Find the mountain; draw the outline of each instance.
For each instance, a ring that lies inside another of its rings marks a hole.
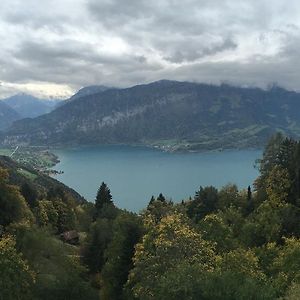
[[[30,95],[24,94],[20,94],[4,99],[3,102],[5,103],[13,109],[21,116],[24,118],[28,118],[26,117],[32,118],[48,113],[55,108],[56,103],[57,104],[58,100],[47,100],[39,99]]]
[[[6,104],[4,102],[0,101],[0,130],[3,130],[7,128],[16,120],[20,119],[21,117],[17,112]]]
[[[243,88],[224,85],[218,86],[202,84],[161,80],[157,82],[124,89],[114,89],[95,94],[84,96],[69,102],[50,113],[34,119],[17,120],[7,132],[3,140],[4,144],[22,143],[36,145],[67,145],[113,143],[140,144],[156,146],[168,150],[190,150],[259,147],[263,145],[272,133],[279,131],[295,137],[300,137],[300,94],[275,87],[268,91],[257,88]]]
[[[81,98],[87,96],[98,94],[111,89],[115,89],[114,88],[108,87],[101,85],[92,85],[94,86],[90,86],[84,87],[79,90],[72,96],[68,99],[63,101],[61,101],[56,105],[56,109],[57,108],[70,102],[76,99]]]
[[[72,100],[80,98],[86,96],[93,95],[99,93],[109,90],[113,88],[101,85],[92,85],[94,86],[89,86],[81,88],[78,92],[73,95],[69,100]]]

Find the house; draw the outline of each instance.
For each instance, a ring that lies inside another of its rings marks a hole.
[[[68,231],[64,232],[61,234],[60,235],[61,240],[64,242],[75,245],[79,244],[79,235],[77,231],[75,230],[70,230],[72,231]]]

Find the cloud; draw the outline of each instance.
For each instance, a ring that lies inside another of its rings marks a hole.
[[[300,90],[299,76],[300,16],[300,9],[296,0],[291,0],[288,4],[278,0],[222,0],[188,0],[184,1],[170,0],[153,1],[149,0],[128,0],[124,1],[110,0],[41,0],[3,0],[1,4],[0,17],[0,81],[6,83],[5,88],[0,85],[0,97],[21,90],[28,89],[34,93],[45,88],[47,96],[52,87],[54,95],[66,96],[82,86],[93,84],[101,84],[122,87],[162,79],[161,78],[214,83],[225,81],[235,84],[265,86],[272,82],[276,82],[291,89]]]

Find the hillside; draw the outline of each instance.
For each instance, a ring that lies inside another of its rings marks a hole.
[[[26,183],[32,186],[41,194],[46,194],[52,190],[56,191],[60,191],[78,203],[83,203],[87,201],[74,190],[66,186],[62,183],[49,176],[37,171],[30,167],[16,162],[8,157],[0,155],[0,168],[8,170],[9,174],[9,183],[15,185],[21,186]]]
[[[267,91],[256,88],[241,88],[225,85],[217,86],[185,82],[166,81],[164,80],[145,85],[140,85],[125,89],[107,91],[78,98],[58,108],[52,112],[34,119],[27,119],[16,122],[7,132],[3,144],[12,144],[21,143],[35,145],[69,145],[107,143],[145,144],[172,150],[197,150],[206,149],[261,147],[273,132],[280,131],[292,136],[300,137],[300,94],[279,88],[273,88]]]
[[[21,117],[16,111],[4,103],[0,101],[0,130],[3,130],[7,128],[16,120],[20,119]]]
[[[108,300],[126,299],[131,300],[173,299],[192,300],[236,300],[245,299],[268,300],[291,300],[300,299],[300,201],[300,179],[299,175],[300,157],[300,142],[277,134],[269,142],[259,163],[260,176],[256,179],[255,190],[239,190],[235,184],[229,184],[219,189],[212,186],[200,187],[193,196],[175,204],[161,193],[156,197],[152,196],[147,207],[138,214],[116,208],[109,185],[102,181],[94,203],[72,201],[64,188],[51,190],[44,193],[30,183],[12,182],[15,172],[20,173],[17,178],[25,172],[9,160],[4,158],[6,165],[0,164],[0,299],[45,300],[71,299]]]

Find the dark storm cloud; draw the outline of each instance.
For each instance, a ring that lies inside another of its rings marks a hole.
[[[92,84],[103,84],[118,86],[126,86],[165,78],[169,79],[188,80],[215,83],[226,81],[236,84],[243,84],[263,86],[275,81],[292,89],[300,89],[299,75],[300,9],[297,1],[292,0],[287,4],[277,0],[241,0],[188,0],[184,1],[170,0],[151,1],[141,0],[52,0],[38,1],[4,0],[0,12],[0,79],[3,83],[0,89],[0,96],[5,87],[20,83],[24,84],[45,82],[76,87]]]
[[[111,82],[118,72],[122,76],[140,69],[142,66],[143,70],[141,73],[148,71],[153,71],[157,70],[158,66],[153,64],[146,65],[146,58],[143,56],[125,55],[121,57],[112,55],[108,53],[98,53],[91,44],[84,43],[68,40],[62,42],[50,43],[47,44],[39,42],[25,41],[19,45],[17,49],[12,53],[14,58],[13,60],[9,61],[0,58],[0,63],[3,67],[0,71],[0,75],[6,81],[17,82],[21,82],[26,78],[37,81],[44,80],[48,82],[63,83],[67,82],[66,78],[70,77],[70,83],[77,85],[87,85],[93,82],[103,82],[105,78]],[[131,84],[127,80],[126,85]]]
[[[174,47],[170,50],[171,56],[164,58],[171,62],[177,63],[188,62],[192,62],[200,58],[207,56],[214,55],[221,52],[228,50],[232,50],[236,48],[237,44],[232,40],[229,37],[224,40],[216,43],[215,45],[203,46],[202,42],[195,40],[193,44],[192,42],[190,47],[185,47],[187,42],[183,40],[181,43],[177,42],[174,43]]]

